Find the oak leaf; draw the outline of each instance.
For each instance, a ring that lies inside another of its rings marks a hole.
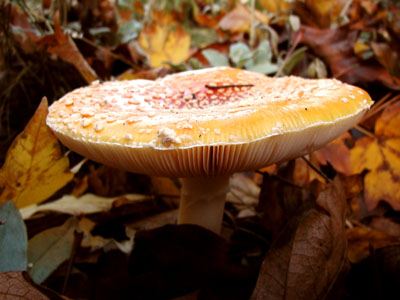
[[[73,178],[73,174],[69,170],[69,162],[68,158],[62,155],[58,140],[49,128],[47,127],[45,122],[48,110],[47,99],[43,99],[34,115],[22,133],[19,134],[13,142],[8,151],[5,162],[0,172],[0,185],[1,189],[0,198],[0,205],[8,200],[13,200],[19,208],[29,205],[42,202],[66,184]]]
[[[381,200],[388,202],[395,210],[400,210],[400,126],[400,101],[385,109],[381,116],[376,120],[375,127],[375,138],[367,136],[357,140],[355,146],[351,151],[351,166],[353,175],[360,173],[365,170],[369,171],[364,178],[364,195],[366,204],[369,210],[373,210]]]
[[[156,22],[154,22],[142,30],[139,37],[138,42],[142,49],[146,52],[149,57],[151,66],[154,67],[158,67],[167,63],[178,64],[189,58],[191,37],[185,31],[179,23],[170,15],[165,15],[154,11]]]

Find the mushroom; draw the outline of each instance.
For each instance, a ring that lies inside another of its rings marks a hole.
[[[197,224],[218,233],[221,227],[230,174],[240,171],[253,170],[312,152],[335,138],[353,126],[372,105],[371,97],[363,90],[333,79],[320,79],[316,80],[293,77],[271,78],[255,72],[226,67],[217,67],[170,75],[154,81],[144,80],[118,81],[98,83],[72,91],[51,105],[47,119],[47,124],[64,144],[72,150],[95,161],[134,172],[151,175],[183,178],[178,223]]]

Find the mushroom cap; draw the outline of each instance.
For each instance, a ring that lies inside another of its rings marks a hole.
[[[306,79],[294,76],[277,78],[267,77],[259,73],[226,67],[217,67],[194,71],[189,71],[171,75],[155,81],[143,80],[118,81],[98,83],[72,91],[51,105],[47,119],[47,124],[64,144],[72,150],[93,160],[134,172],[161,176],[184,177],[224,175],[238,171],[253,170],[305,154],[317,149],[352,127],[372,105],[371,97],[362,89],[331,79]]]

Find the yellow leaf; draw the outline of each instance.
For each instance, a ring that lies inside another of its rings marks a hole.
[[[375,171],[370,172],[366,175],[364,179],[365,189],[365,201],[369,210],[374,209],[380,200],[386,201],[388,203],[396,210],[400,210],[400,182],[395,178],[390,170],[383,170],[379,169]]]
[[[191,38],[176,21],[171,21],[169,17],[167,16],[157,20],[157,21],[141,31],[138,42],[139,44],[149,57],[150,61],[152,67],[158,67],[168,62],[170,63],[177,64],[182,62],[189,58],[190,52],[189,53]]]
[[[400,105],[397,103],[388,107],[376,121],[375,126],[375,132],[376,138],[364,137],[356,141],[356,145],[351,151],[351,162],[353,175],[360,173],[365,170],[369,171],[364,178],[364,192],[365,202],[369,210],[373,210],[381,200],[390,204],[396,210],[400,210],[400,115]]]
[[[400,102],[396,102],[390,106],[390,109],[385,109],[381,116],[376,120],[375,127],[375,134],[379,136],[394,137],[400,137]]]
[[[377,140],[373,139],[369,137],[364,137],[356,141],[356,145],[351,151],[351,164],[352,174],[358,174],[365,170],[365,169],[370,170],[374,170],[378,168],[383,162],[383,156],[380,150],[380,146]]]
[[[280,12],[289,10],[290,9],[290,5],[289,1],[283,0],[259,0],[260,4],[268,11],[277,14],[275,13],[280,13]]]
[[[0,196],[0,205],[8,200],[13,200],[19,208],[32,204],[38,203],[46,199],[72,179],[73,175],[69,170],[69,162],[68,158],[62,155],[57,138],[55,136],[47,126],[45,122],[48,110],[47,98],[43,99],[34,115],[22,133],[19,134],[13,142],[8,151],[4,165],[0,172],[0,186],[2,189]]]

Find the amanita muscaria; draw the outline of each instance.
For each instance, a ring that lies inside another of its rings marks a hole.
[[[253,170],[305,154],[317,149],[335,138],[353,126],[372,105],[371,97],[362,89],[331,79],[312,80],[295,77],[270,78],[258,73],[227,67],[218,67],[194,71],[182,72],[153,81],[145,80],[119,81],[97,83],[72,91],[54,103],[49,109],[47,124],[64,144],[72,150],[95,161],[133,172],[159,176],[178,177],[182,178],[181,202],[178,223],[189,223],[201,225],[215,232],[220,232],[230,173],[241,171]]]

